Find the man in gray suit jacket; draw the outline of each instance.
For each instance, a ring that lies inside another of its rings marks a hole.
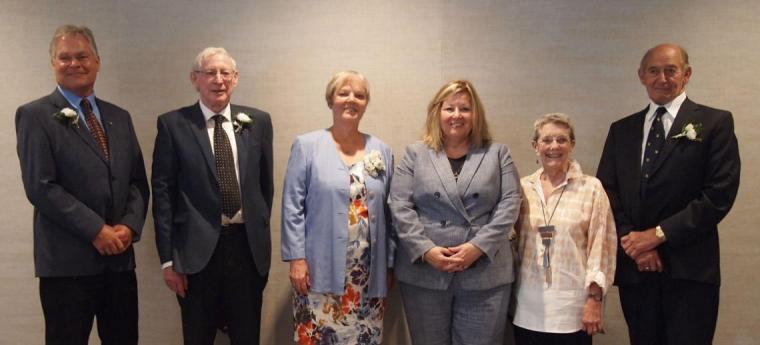
[[[143,160],[129,113],[94,96],[94,83],[101,64],[92,32],[86,27],[64,25],[56,30],[50,45],[51,64],[58,86],[51,94],[19,107],[16,114],[17,147],[25,191],[34,208],[34,257],[46,327],[46,344],[87,344],[94,317],[97,317],[98,332],[103,344],[137,344],[138,335],[137,324],[138,318],[134,252],[131,244],[139,239],[145,219],[149,195]]]
[[[154,148],[152,178],[154,197],[153,210],[157,246],[166,284],[177,295],[181,309],[185,344],[213,344],[219,315],[229,326],[229,334],[233,344],[258,344],[262,295],[267,281],[271,252],[269,221],[273,198],[272,145],[272,127],[269,115],[257,109],[230,104],[230,98],[239,80],[235,62],[224,48],[206,48],[196,58],[190,78],[200,97],[200,102],[161,115],[158,120],[158,132]]]

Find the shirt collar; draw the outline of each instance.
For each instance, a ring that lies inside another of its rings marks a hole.
[[[568,183],[572,180],[577,178],[582,177],[583,173],[579,164],[576,160],[570,160],[570,166],[565,178],[565,180],[560,186]],[[540,177],[543,172],[543,166],[531,175],[527,177],[528,181],[534,184],[538,183],[540,181]]]
[[[61,93],[71,106],[80,111],[80,102],[84,97],[79,96],[73,92],[62,87],[59,84],[57,87],[60,93]],[[95,92],[86,97],[94,109],[96,107],[95,96]]]
[[[206,121],[212,120],[210,119],[217,114],[219,114],[226,118],[227,121],[231,121],[231,108],[229,102],[225,107],[220,113],[216,113],[212,111],[212,110],[205,106],[203,102],[199,100],[199,104],[202,112]]]
[[[667,114],[671,115],[674,120],[681,106],[686,99],[686,95],[685,91],[684,91],[670,102],[663,105],[657,104],[650,100],[648,109],[646,117],[647,123],[652,121],[657,108],[662,107],[666,108]]]

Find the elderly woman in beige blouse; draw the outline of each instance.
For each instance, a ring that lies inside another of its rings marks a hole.
[[[579,163],[571,158],[575,143],[574,129],[567,115],[555,113],[542,116],[535,122],[532,144],[541,166],[536,172],[521,179],[523,198],[519,218],[516,225],[518,246],[518,276],[515,288],[516,302],[514,322],[516,344],[528,344],[591,344],[591,335],[603,332],[602,317],[603,299],[613,281],[616,255],[616,236],[615,225],[608,198],[599,180],[582,172]]]

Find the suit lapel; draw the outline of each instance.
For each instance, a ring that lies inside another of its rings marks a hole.
[[[201,151],[212,174],[217,181],[219,180],[216,171],[216,166],[212,150],[208,133],[206,121],[198,103],[196,103],[192,108],[191,112],[187,115],[188,124],[193,135],[193,136],[200,147]]]
[[[473,149],[470,150],[457,180],[458,195],[465,195],[485,155],[486,148]]]
[[[460,212],[465,218],[469,219],[469,217],[459,194],[457,182],[455,179],[451,170],[451,166],[445,153],[443,150],[437,151],[430,149],[428,150],[430,158],[449,199],[456,210]]]
[[[695,103],[692,102],[687,98],[681,106],[675,119],[666,137],[666,140],[660,153],[658,156],[652,171],[652,175],[656,174],[659,169],[663,164],[674,149],[682,140],[671,138],[675,135],[679,134],[686,123],[694,122],[694,114],[697,107]]]
[[[247,151],[249,137],[251,128],[250,127],[254,124],[252,123],[246,128],[242,128],[238,131],[235,131],[235,139],[237,151],[238,161],[238,177],[240,185],[242,190],[248,159],[248,149]],[[234,124],[236,114],[240,112],[236,105],[231,105],[231,117]]]
[[[643,131],[645,119],[648,108],[645,109],[636,114],[631,122],[625,130],[621,132],[622,136],[620,141],[621,155],[621,160],[624,165],[621,173],[625,173],[627,175],[621,176],[620,181],[629,181],[630,185],[621,183],[621,187],[627,185],[628,188],[622,198],[630,198],[631,202],[629,203],[633,208],[632,213],[634,219],[639,220],[641,205],[641,195],[640,191],[642,174],[641,169],[642,145],[643,141]]]
[[[78,125],[76,128],[72,128],[78,135],[102,161],[103,163],[108,164],[103,154],[95,140],[90,133],[86,124],[81,117],[78,117]],[[67,107],[71,108],[72,107],[62,94],[56,89],[51,95],[51,101],[57,110],[55,111],[59,111],[62,109]],[[103,112],[101,109],[101,116]]]

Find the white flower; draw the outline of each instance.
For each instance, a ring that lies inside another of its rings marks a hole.
[[[75,127],[78,127],[78,113],[74,110],[68,107],[65,107],[58,112],[53,115],[55,118],[63,123],[67,123]]]
[[[241,112],[236,115],[236,120],[241,123],[246,124],[252,123],[252,119],[246,114]]]
[[[697,136],[697,132],[696,131],[691,124],[689,124],[686,129],[686,137],[691,140],[695,140]]]
[[[382,159],[380,152],[376,150],[373,150],[366,155],[363,160],[364,164],[364,168],[371,177],[377,177],[379,173],[385,170],[385,165]]]
[[[702,124],[698,123],[697,124],[689,123],[682,128],[682,130],[680,133],[671,137],[671,138],[675,139],[684,137],[691,141],[701,141],[701,138],[698,138],[699,132],[700,134],[702,128]]]
[[[250,125],[253,121],[251,117],[244,113],[240,112],[240,113],[236,114],[233,123],[234,130],[236,133],[239,132],[246,127]]]

